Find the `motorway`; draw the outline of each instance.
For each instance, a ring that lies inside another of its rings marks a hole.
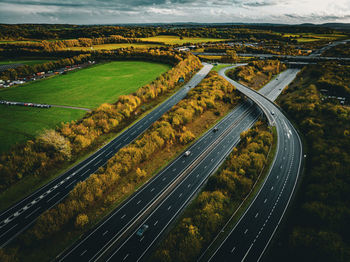
[[[188,149],[192,154],[188,157],[181,156],[176,159],[147,184],[143,187],[119,208],[114,211],[110,216],[91,232],[65,252],[59,256],[58,261],[75,261],[79,260],[90,261],[136,261],[144,259],[146,255],[169,225],[212,173],[224,160],[240,140],[240,133],[250,128],[261,114],[249,101],[238,106],[215,126],[219,129],[215,134],[211,129],[200,139]],[[273,96],[292,81],[298,71],[290,69],[278,76],[278,80],[273,81],[266,85],[263,91]],[[149,228],[144,236],[140,238],[135,233],[142,224],[148,224]]]
[[[194,193],[196,188],[211,174],[213,167],[217,166],[218,160],[224,159],[238,141],[240,133],[251,126],[261,114],[257,108],[252,102],[248,101],[239,105],[217,124],[218,131],[214,132],[212,129],[208,131],[188,149],[192,153],[187,157],[182,154],[178,157],[159,173],[149,182],[118,208],[95,229],[59,257],[58,261],[75,261],[79,260],[92,261],[99,259],[103,261],[114,252],[115,247],[120,248],[129,236],[134,236],[134,231],[138,229],[142,220],[155,210],[158,210],[162,203],[170,197],[176,194],[176,201],[172,201],[172,207],[167,206],[168,209],[166,213],[162,211],[157,222],[153,222],[153,226],[158,228],[168,221],[168,215],[172,216],[173,212],[179,212],[179,205],[188,199],[188,194]],[[148,240],[154,240],[154,237],[148,238],[150,232],[157,233],[150,228],[147,233]],[[186,191],[178,187],[186,183]],[[145,245],[147,240],[142,238],[140,244]],[[130,256],[129,261],[133,261],[132,256]],[[131,249],[134,250],[136,247],[132,245]],[[191,181],[189,184],[183,181]]]
[[[300,138],[293,126],[276,105],[273,104],[268,98],[275,99],[281,90],[277,90],[269,92],[273,86],[266,86],[260,91],[268,93],[267,98],[254,91],[233,81],[224,75],[224,70],[220,70],[220,74],[237,87],[237,89],[259,103],[264,108],[264,112],[270,114],[269,118],[273,119],[277,130],[278,136],[277,153],[269,174],[260,190],[248,208],[235,226],[226,238],[216,250],[214,254],[209,261],[259,261],[263,255],[279,225],[288,206],[296,185],[301,169],[303,158],[303,151]]]
[[[85,180],[101,166],[102,166],[123,147],[131,142],[144,132],[167,111],[184,98],[189,90],[199,84],[212,68],[212,65],[206,64],[203,67],[186,85],[144,117],[130,127],[109,143],[69,170],[55,179],[39,189],[29,196],[18,202],[0,214],[0,248],[6,245],[20,233],[33,224],[42,213],[62,201],[78,182]]]

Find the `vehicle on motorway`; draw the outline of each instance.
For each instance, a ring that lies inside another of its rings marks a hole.
[[[149,227],[147,224],[143,224],[145,225],[142,225],[142,227],[138,229],[138,231],[136,233],[137,236],[142,237]]]
[[[218,127],[214,127],[213,132],[217,132],[218,131]]]
[[[274,111],[271,111],[271,115],[275,115]]]
[[[191,153],[190,151],[186,151],[184,154],[185,157],[189,156]]]

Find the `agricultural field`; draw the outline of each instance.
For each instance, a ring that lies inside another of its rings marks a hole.
[[[31,65],[40,64],[52,61],[50,60],[41,59],[37,60],[33,59],[34,60],[21,60],[14,59],[10,60],[0,60],[0,65],[17,64]]]
[[[184,36],[181,40],[179,36],[177,36],[160,35],[158,36],[145,38],[141,38],[141,40],[146,41],[158,42],[162,42],[167,45],[177,45],[175,44],[181,45],[185,43],[196,43],[213,42],[217,42],[224,41],[227,39],[207,38],[185,37]]]
[[[287,37],[295,37],[297,41],[301,43],[306,42],[325,41],[333,41],[345,38],[347,37],[346,35],[338,34],[320,34],[306,33],[303,33],[299,34],[285,34],[282,36]]]
[[[66,122],[75,119],[81,118],[86,112],[81,110],[68,109],[64,108],[52,108],[48,109],[36,108],[31,108],[19,106],[12,106],[0,105],[0,153],[5,152],[10,149],[13,145],[27,141],[28,139],[32,139],[43,130],[53,128],[62,122]]]
[[[92,50],[100,50],[104,49],[108,50],[124,48],[128,48],[132,47],[136,49],[142,49],[155,48],[163,45],[158,44],[152,44],[134,43],[117,43],[113,44],[110,44],[94,45],[91,47],[68,47],[64,49],[67,50],[81,50],[85,51]]]
[[[42,80],[7,89],[0,90],[0,100],[41,103],[59,105],[81,107],[93,109],[103,103],[112,103],[116,101],[120,95],[129,94],[158,77],[161,74],[169,70],[171,66],[157,63],[134,61],[118,61],[98,65],[64,75],[56,76],[49,79]]]

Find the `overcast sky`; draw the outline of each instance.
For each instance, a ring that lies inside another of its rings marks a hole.
[[[307,23],[342,22],[350,23],[350,0],[207,0],[93,0],[0,0],[0,23],[60,23],[83,24],[103,24],[136,23],[175,22],[261,22],[292,24]]]

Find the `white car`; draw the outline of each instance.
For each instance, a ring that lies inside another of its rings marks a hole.
[[[186,151],[184,154],[185,157],[189,156],[191,153],[190,151]]]

